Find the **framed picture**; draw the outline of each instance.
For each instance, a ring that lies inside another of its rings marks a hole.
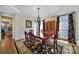
[[[30,20],[26,20],[26,28],[31,28],[32,26],[32,21]]]

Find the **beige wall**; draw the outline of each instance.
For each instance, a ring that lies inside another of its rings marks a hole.
[[[15,21],[14,22],[15,26],[14,24],[15,30],[14,28],[15,32],[15,40],[21,39],[25,38],[24,34],[24,30],[25,31],[29,32],[30,29],[34,29],[34,23],[35,25],[34,20],[30,19],[28,19],[23,15],[15,15]],[[31,20],[32,22],[32,27],[30,28],[26,28],[26,20]]]
[[[15,15],[14,22],[14,28],[15,32],[14,30],[15,33],[14,37],[15,35],[15,40],[21,39],[24,38],[24,34],[25,26],[25,21],[24,23],[25,19],[24,16],[20,15]]]

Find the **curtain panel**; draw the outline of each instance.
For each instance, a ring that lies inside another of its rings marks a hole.
[[[58,37],[59,27],[59,18],[61,17],[57,17],[56,28],[56,39]]]
[[[70,43],[76,44],[75,39],[74,27],[73,14],[69,14],[69,21],[68,19],[69,24],[68,37],[68,39]]]

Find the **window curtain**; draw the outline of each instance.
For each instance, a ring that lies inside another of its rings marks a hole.
[[[59,27],[59,17],[57,17],[56,28],[56,39],[58,37]]]
[[[73,14],[70,14],[69,17],[69,21],[68,19],[69,24],[68,37],[69,42],[75,44],[76,44],[75,39],[74,26],[73,18]]]

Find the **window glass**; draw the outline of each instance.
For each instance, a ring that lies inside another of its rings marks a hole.
[[[68,15],[64,15],[66,16],[60,16],[59,21],[60,21],[59,25],[59,29],[58,36],[59,38],[68,39],[68,24],[69,26],[68,21]]]

